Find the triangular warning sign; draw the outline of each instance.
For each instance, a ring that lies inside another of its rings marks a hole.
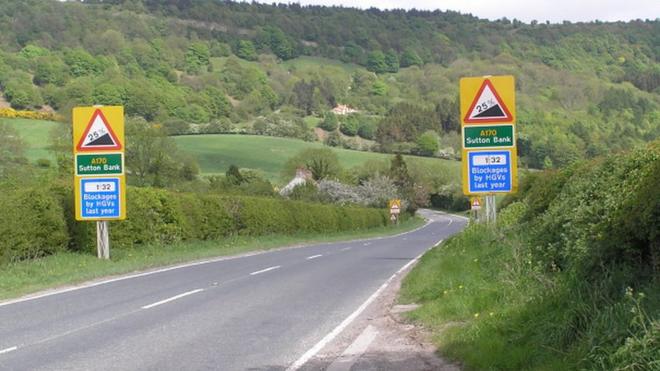
[[[120,150],[122,146],[107,120],[100,109],[96,109],[81,138],[77,145],[77,151]]]
[[[512,115],[495,89],[489,79],[485,79],[469,108],[463,121],[466,123],[485,123],[508,122],[512,122],[513,118]]]

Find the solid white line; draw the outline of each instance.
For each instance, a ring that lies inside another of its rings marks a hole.
[[[13,347],[8,348],[1,350],[0,349],[0,354],[3,354],[11,352],[17,350],[18,348],[17,346],[13,346]]]
[[[255,275],[259,274],[273,270],[280,268],[282,267],[278,265],[279,266],[275,266],[264,269],[254,272],[250,273],[250,275]]]
[[[334,329],[323,338],[319,342],[306,352],[297,360],[292,365],[287,368],[287,371],[293,371],[297,370],[305,364],[345,329],[381,294],[394,279],[399,274],[404,271],[419,259],[423,254],[423,253],[410,261],[396,272],[372,294],[369,298]]]
[[[150,270],[135,274],[130,274],[104,280],[88,282],[75,286],[48,290],[44,292],[28,295],[23,297],[0,302],[0,307],[66,293],[131,279],[157,274],[174,270],[224,261],[237,259],[287,250],[315,246],[333,244],[333,242],[320,244],[287,246],[266,251],[257,251],[231,256],[225,256],[188,263],[180,264],[154,270]],[[367,240],[378,240],[388,238],[394,238],[406,234],[413,233],[426,227],[434,221],[428,220],[424,225],[409,231],[393,235],[374,238],[364,238],[346,241],[346,243],[359,242]],[[345,248],[340,251],[350,250],[350,248]],[[455,215],[453,216],[464,218],[460,216]]]
[[[441,239],[437,241],[434,245],[435,246],[441,244],[443,241],[443,239]]]
[[[204,289],[198,289],[194,290],[177,295],[161,301],[141,307],[143,309],[148,309],[167,303],[181,298],[187,296],[204,291]]]
[[[319,255],[315,255],[307,257],[306,260],[311,260],[316,258],[324,256],[321,254],[317,254]]]

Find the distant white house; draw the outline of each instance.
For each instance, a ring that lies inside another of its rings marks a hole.
[[[359,112],[358,110],[351,107],[347,105],[338,104],[335,108],[332,109],[332,112],[337,115],[346,115]]]
[[[301,167],[296,170],[296,174],[294,178],[284,187],[279,191],[280,195],[284,196],[288,196],[293,190],[297,186],[306,184],[308,182],[313,182],[312,172],[307,169]]]

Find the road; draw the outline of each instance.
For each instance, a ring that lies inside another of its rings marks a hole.
[[[415,231],[389,237],[284,249],[252,255],[206,261],[97,282],[75,288],[47,293],[41,296],[0,303],[0,370],[179,370],[188,369],[243,370],[283,370],[304,362],[329,334],[337,331],[392,275],[439,241],[461,230],[466,220],[454,216],[426,212],[430,222]]]

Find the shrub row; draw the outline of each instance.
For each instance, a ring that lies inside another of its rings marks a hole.
[[[128,219],[122,221],[112,222],[110,226],[112,248],[123,248],[150,243],[169,243],[188,240],[211,240],[233,235],[257,235],[308,233],[326,233],[369,228],[386,225],[389,219],[386,210],[357,207],[343,207],[270,198],[243,197],[185,193],[176,193],[161,189],[128,187],[127,200]],[[95,245],[95,224],[88,222],[74,222],[72,190],[67,186],[51,186],[50,191],[34,188],[6,193],[0,197],[0,207],[6,211],[0,217],[0,231],[3,237],[0,242],[0,263],[42,256],[66,249],[80,251],[93,249]]]
[[[5,118],[20,118],[40,120],[59,121],[63,121],[62,117],[54,113],[49,112],[45,112],[24,110],[16,110],[12,108],[0,108],[0,117]]]

